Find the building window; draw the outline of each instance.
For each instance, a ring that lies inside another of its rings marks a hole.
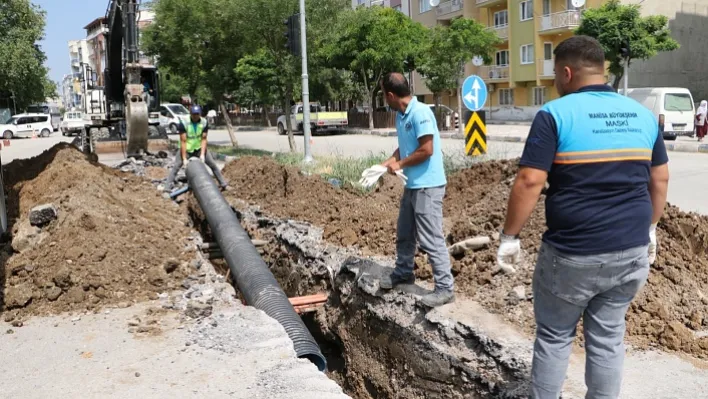
[[[509,54],[508,50],[497,51],[496,54],[495,58],[496,64],[494,65],[501,66],[508,66],[509,64]]]
[[[525,21],[529,20],[533,18],[533,1],[531,0],[527,0],[529,1],[524,1],[520,3],[520,19],[521,21]]]
[[[494,14],[494,26],[496,27],[500,27],[507,26],[508,24],[508,13],[507,9],[502,11],[496,12]]]
[[[499,97],[499,105],[504,106],[511,106],[514,104],[513,93],[513,89],[508,88],[498,89]]]
[[[522,45],[520,49],[521,54],[520,58],[521,60],[521,64],[533,64],[534,62],[534,47],[533,43],[528,45]]]
[[[432,7],[429,0],[419,0],[419,13],[421,14],[429,11],[433,8]]]
[[[543,87],[534,87],[533,90],[533,105],[536,106],[542,106],[546,101],[546,87],[541,86]]]
[[[544,60],[552,60],[553,58],[553,44],[549,42],[545,42],[544,45]]]
[[[551,4],[551,0],[542,0],[542,12],[544,16],[547,16],[551,14],[551,9],[552,11]],[[572,0],[567,0],[570,1]]]

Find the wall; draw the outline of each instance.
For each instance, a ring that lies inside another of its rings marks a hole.
[[[527,44],[535,44],[536,30],[534,21],[536,16],[532,19],[520,22],[520,0],[509,0],[509,22],[510,28],[513,33],[510,38],[509,45],[511,64],[511,80],[515,82],[532,81],[536,81],[536,64],[521,65],[521,46]]]
[[[669,25],[673,38],[680,43],[681,48],[672,52],[661,53],[647,61],[634,61],[630,68],[629,79],[629,87],[654,87],[673,86],[689,88],[696,102],[708,98],[708,83],[706,67],[708,56],[708,41],[706,37],[708,22],[708,1],[683,1],[645,0],[642,4],[642,15],[652,15],[661,14],[669,16]]]

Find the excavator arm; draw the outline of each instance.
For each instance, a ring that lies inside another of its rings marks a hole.
[[[141,80],[143,66],[139,62],[138,35],[138,16],[140,0],[110,0],[108,6],[106,14],[108,29],[106,40],[106,49],[107,67],[105,71],[105,93],[108,104],[107,109],[110,117],[125,117],[125,134],[127,138],[127,151],[129,155],[136,155],[146,152],[148,144],[149,115],[148,106],[143,95],[143,87]]]

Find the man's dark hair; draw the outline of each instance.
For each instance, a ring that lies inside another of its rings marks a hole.
[[[392,72],[386,74],[382,79],[381,83],[385,92],[389,92],[395,95],[400,98],[407,97],[411,95],[410,87],[407,80],[403,74],[396,72]]]
[[[598,68],[604,71],[605,58],[603,49],[601,45],[596,39],[589,36],[582,35],[578,35],[565,40],[558,45],[554,50],[555,62],[567,65],[574,69],[589,68]]]

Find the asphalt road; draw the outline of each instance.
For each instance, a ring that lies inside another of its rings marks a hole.
[[[686,211],[694,211],[708,215],[708,154],[675,152],[669,152],[671,178],[668,196],[668,201]],[[397,146],[396,137],[383,137],[363,135],[334,135],[313,137],[312,150],[314,155],[360,157],[373,154],[393,152]],[[276,131],[263,131],[261,132],[236,132],[237,138],[242,147],[278,152],[289,151],[287,137],[277,135]],[[523,149],[523,144],[517,143],[489,141],[488,146],[488,159],[507,159],[519,157]],[[443,150],[446,154],[456,157],[464,157],[463,141],[454,139],[443,139]],[[209,135],[210,144],[231,144],[226,131],[214,130]],[[301,152],[304,144],[302,136],[296,136],[296,144]],[[520,126],[505,126],[498,129],[507,128],[516,130],[529,128]]]
[[[3,144],[0,152],[0,156],[2,159],[2,164],[6,164],[16,159],[30,158],[38,155],[47,149],[60,142],[71,142],[74,137],[64,137],[58,132],[54,132],[49,137],[45,138],[29,139],[17,138],[9,140],[9,145]]]

